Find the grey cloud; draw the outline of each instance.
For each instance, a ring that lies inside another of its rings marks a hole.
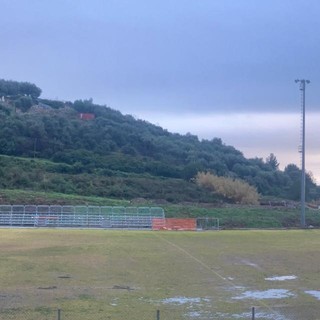
[[[3,78],[32,81],[41,87],[46,97],[58,97],[68,100],[92,97],[95,101],[129,113],[152,109],[206,112],[211,111],[219,113],[236,111],[247,112],[296,110],[299,106],[299,91],[293,80],[297,77],[306,77],[312,80],[308,93],[308,108],[315,111],[318,107],[317,93],[319,85],[317,78],[320,72],[320,21],[317,16],[320,4],[317,0],[250,1],[246,0],[202,1],[149,1],[145,0],[129,1],[70,0],[66,1],[32,1],[2,0],[6,14],[0,22],[0,32],[3,49],[0,53],[0,66]]]

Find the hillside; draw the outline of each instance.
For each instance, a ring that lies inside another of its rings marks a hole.
[[[250,185],[255,186],[261,195],[286,198],[296,200],[300,195],[300,170],[293,164],[287,166],[284,171],[279,170],[276,157],[272,155],[266,161],[260,158],[246,159],[241,152],[230,146],[225,145],[221,139],[199,140],[197,136],[191,134],[183,135],[171,133],[144,120],[136,119],[130,115],[125,115],[106,106],[94,104],[92,100],[79,100],[68,102],[40,99],[41,89],[31,84],[0,80],[0,117],[2,125],[0,129],[0,184],[1,188],[60,192],[68,194],[90,195],[128,199],[138,198],[161,199],[171,202],[191,201],[196,202],[215,202],[221,199],[207,190],[196,185],[193,179],[198,172],[205,171],[212,172],[219,176],[226,176],[247,181]],[[307,200],[318,198],[319,189],[307,174]]]

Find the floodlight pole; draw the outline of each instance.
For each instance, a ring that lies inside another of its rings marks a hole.
[[[305,228],[305,187],[306,178],[305,171],[305,94],[306,84],[308,84],[311,82],[308,80],[302,79],[300,80],[299,79],[295,80],[296,83],[300,83],[301,96],[302,112],[302,141],[301,157],[302,161],[301,166],[301,218],[300,222],[302,228]]]

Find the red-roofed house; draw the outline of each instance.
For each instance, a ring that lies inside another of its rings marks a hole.
[[[95,115],[91,113],[79,113],[79,118],[83,120],[91,120],[95,119]]]

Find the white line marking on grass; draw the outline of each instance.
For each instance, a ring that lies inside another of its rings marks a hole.
[[[195,261],[208,270],[214,274],[224,282],[228,283],[231,286],[236,289],[239,289],[239,286],[238,286],[230,280],[224,277],[216,271],[214,270],[208,265],[178,245],[161,236],[159,233],[154,232],[153,234],[160,239],[183,253],[193,260]],[[283,316],[282,315],[278,313],[278,312],[261,300],[259,300],[259,304],[264,307],[266,308],[279,317]]]
[[[153,233],[162,240],[166,242],[170,245],[174,247],[188,256],[193,260],[197,262],[206,269],[213,273],[222,280],[228,282],[233,286],[236,287],[232,282],[224,277],[214,270],[209,266],[197,258],[181,247],[170,241],[162,237],[159,234]]]

